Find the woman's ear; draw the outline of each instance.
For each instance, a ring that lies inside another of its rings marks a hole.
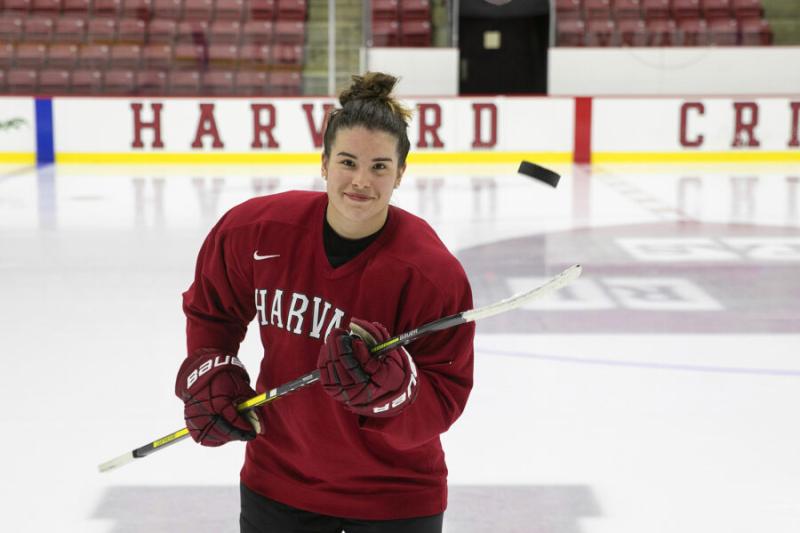
[[[327,170],[328,160],[327,156],[323,153],[321,157],[321,175],[323,179],[327,179]]]
[[[397,175],[395,180],[394,189],[398,188],[402,180],[402,178],[406,169],[406,165],[405,164],[398,168],[398,170]]]

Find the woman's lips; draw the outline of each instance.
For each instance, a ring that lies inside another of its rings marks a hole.
[[[371,199],[369,196],[356,193],[344,193],[345,196],[352,200],[359,202],[363,202],[367,201]]]

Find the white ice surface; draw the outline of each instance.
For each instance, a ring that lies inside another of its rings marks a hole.
[[[162,487],[194,495],[202,487],[228,487],[234,499],[195,502],[198,507],[230,517],[230,531],[236,531],[236,493],[242,445],[205,450],[189,441],[102,475],[96,465],[182,427],[182,405],[172,394],[174,374],[185,349],[180,294],[190,283],[196,252],[207,230],[225,209],[260,191],[319,187],[314,168],[286,171],[208,169],[64,168],[0,174],[0,335],[2,339],[0,491],[2,531],[106,533],[124,531],[123,517],[148,517],[148,531],[208,531],[197,525],[172,526],[177,506],[137,507],[135,497],[108,500],[113,495],[152,491]],[[444,437],[452,491],[463,504],[475,492],[483,506],[459,505],[447,515],[447,531],[548,531],[558,533],[795,533],[800,530],[800,334],[749,334],[736,331],[698,335],[608,334],[484,335],[478,325],[475,388],[464,415]],[[657,169],[652,173],[607,170],[589,178],[588,198],[575,191],[570,167],[556,191],[515,175],[511,166],[491,169],[417,172],[406,177],[395,203],[427,217],[453,250],[538,233],[676,219],[621,195],[615,181],[639,188],[663,205],[676,207],[675,183],[686,176],[703,178],[702,194],[689,198],[694,219],[799,227],[783,169],[754,169],[759,181],[748,202],[736,203],[731,169]],[[259,343],[251,331],[241,351],[246,366],[257,366]],[[539,509],[524,494],[555,498],[541,513],[525,513],[525,507]]]

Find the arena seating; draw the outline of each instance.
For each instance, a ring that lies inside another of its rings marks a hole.
[[[772,33],[760,0],[556,0],[556,42],[560,46],[762,46],[772,44]]]
[[[0,91],[8,93],[83,94],[200,94],[295,95],[301,93],[308,0],[0,0]],[[427,0],[408,2],[406,7],[413,16],[430,12]],[[419,40],[423,30],[413,28],[408,40]]]
[[[432,42],[431,9],[430,0],[372,0],[372,34],[373,46],[400,46],[419,47],[430,46]]]

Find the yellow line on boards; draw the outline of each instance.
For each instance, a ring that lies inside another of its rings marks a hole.
[[[573,157],[571,152],[450,152],[424,152],[412,150],[409,154],[408,159],[409,163],[435,163],[458,164],[491,163],[518,163],[522,160],[536,161],[542,163],[572,163]]]
[[[28,152],[0,152],[0,163],[11,163],[32,164],[36,164],[36,154]]]
[[[179,163],[200,163],[249,164],[256,163],[299,164],[320,163],[320,153],[174,153],[56,153],[56,163],[103,164],[156,164]]]
[[[716,152],[596,152],[592,154],[592,163],[722,163],[763,162],[800,162],[800,150],[797,151],[758,151]]]
[[[147,153],[56,153],[56,163],[73,164],[306,164],[320,164],[320,153]],[[753,162],[800,162],[800,150],[794,151],[681,152],[596,152],[592,154],[592,163],[730,163]],[[524,160],[545,164],[570,164],[573,160],[570,152],[436,152],[412,151],[407,159],[410,164],[471,164],[514,163]],[[0,162],[35,163],[35,154],[0,153]]]
[[[147,164],[170,163],[197,163],[252,164],[257,163],[268,164],[320,164],[321,153],[182,153],[78,153],[56,153],[56,163],[75,164]],[[411,152],[408,158],[410,164],[464,164],[487,163],[517,163],[524,159],[544,163],[572,163],[572,156],[571,152]]]

